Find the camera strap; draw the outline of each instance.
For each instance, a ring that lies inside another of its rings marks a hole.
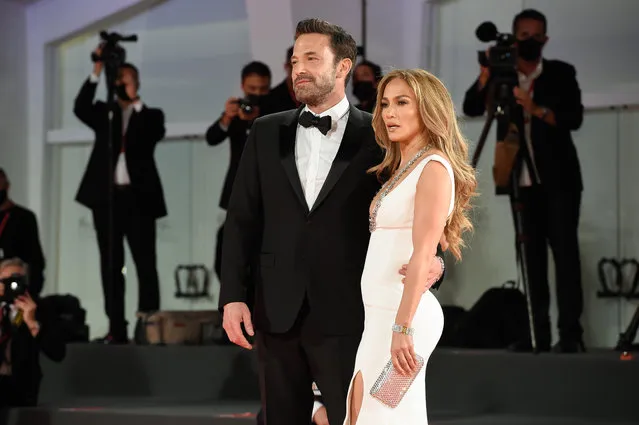
[[[2,235],[7,223],[10,216],[10,214],[8,211],[0,224],[0,236],[2,236]]]

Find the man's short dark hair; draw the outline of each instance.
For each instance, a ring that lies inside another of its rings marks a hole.
[[[294,46],[290,46],[287,50],[285,63],[288,64],[292,63],[291,62],[291,58],[293,54]]]
[[[0,168],[0,177],[4,177],[7,181],[8,179],[8,177],[3,168]]]
[[[265,63],[257,61],[253,61],[243,67],[241,76],[242,82],[250,75],[255,74],[261,77],[266,77],[271,79],[271,72],[269,67]]]
[[[331,47],[335,56],[335,63],[347,58],[351,60],[354,66],[357,56],[357,46],[355,41],[351,35],[339,26],[317,18],[311,18],[299,22],[296,27],[295,40],[301,35],[306,34],[320,34],[329,36]],[[349,82],[353,69],[352,67],[345,79],[345,85]]]
[[[133,73],[133,77],[136,83],[136,85],[139,89],[140,83],[140,77],[138,68],[134,65],[130,63],[126,62],[120,66],[120,70],[129,70]]]
[[[513,33],[517,33],[517,26],[520,21],[525,19],[529,19],[541,22],[543,25],[543,30],[545,35],[547,32],[547,20],[544,14],[534,9],[525,9],[515,16],[513,21],[512,28]]]
[[[366,66],[370,68],[374,75],[375,81],[379,81],[383,78],[381,66],[377,64],[367,60],[362,60],[361,62],[357,64],[356,68],[360,66]]]

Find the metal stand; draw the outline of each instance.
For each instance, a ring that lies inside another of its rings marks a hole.
[[[477,148],[473,156],[472,165],[476,167],[493,121],[497,119],[497,143],[506,140],[511,123],[515,123],[519,136],[519,142],[520,146],[511,176],[511,199],[515,225],[517,259],[520,276],[526,296],[531,342],[534,354],[539,352],[536,336],[528,275],[528,266],[526,258],[526,243],[527,237],[523,224],[523,214],[524,206],[522,202],[519,183],[523,164],[526,163],[533,185],[538,184],[539,180],[536,174],[525,137],[525,131],[522,120],[512,118],[517,114],[521,114],[521,106],[517,105],[512,95],[513,86],[511,79],[493,80],[489,86],[489,92],[493,100],[489,101],[488,116],[481,133]]]
[[[107,211],[108,233],[107,242],[108,286],[110,293],[110,299],[113,300],[115,288],[114,281],[116,272],[121,274],[121,270],[114,270],[114,188],[115,184],[114,177],[114,131],[113,124],[114,112],[118,107],[115,88],[119,70],[126,60],[126,51],[117,43],[122,42],[137,42],[137,35],[123,36],[117,33],[108,33],[103,30],[100,34],[103,41],[101,54],[99,56],[94,53],[90,56],[93,62],[103,62],[107,87],[108,132],[107,145],[108,156],[107,161],[107,173],[104,177],[107,181]]]
[[[634,344],[639,328],[639,306],[638,306],[628,326],[625,331],[621,333],[615,350],[622,351],[624,355],[628,355],[629,352],[633,352],[639,351],[639,344]],[[639,262],[635,259],[626,259],[621,262],[620,267],[621,273],[627,266],[634,267],[630,287],[625,294],[625,298],[630,299],[639,299],[639,294],[637,290],[639,287]]]

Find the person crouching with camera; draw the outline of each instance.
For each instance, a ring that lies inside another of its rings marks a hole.
[[[261,113],[260,106],[270,92],[271,80],[271,72],[269,67],[262,62],[254,61],[244,66],[241,73],[241,88],[244,94],[244,98],[230,97],[226,102],[224,111],[221,117],[209,127],[206,133],[206,141],[211,146],[219,145],[228,138],[230,142],[230,164],[225,179],[219,205],[223,210],[227,209],[233,183],[248,134],[253,122]],[[223,224],[218,231],[215,264],[216,275],[220,278],[221,258],[221,251],[223,228]]]
[[[0,262],[0,408],[36,406],[42,374],[40,366],[40,352],[44,353],[51,360],[59,362],[65,357],[66,349],[64,341],[58,333],[54,320],[38,310],[38,306],[28,292],[28,269],[26,263],[16,257]]]

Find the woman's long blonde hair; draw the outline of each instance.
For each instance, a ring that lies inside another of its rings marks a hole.
[[[444,85],[437,77],[421,69],[412,69],[408,70],[394,70],[385,75],[379,84],[375,110],[372,123],[378,145],[385,151],[383,162],[368,170],[377,174],[380,179],[390,175],[399,168],[401,157],[399,144],[390,141],[382,116],[381,103],[385,89],[389,82],[397,78],[404,80],[411,88],[415,95],[422,122],[422,139],[430,146],[443,152],[449,160],[453,170],[455,182],[455,190],[454,209],[444,230],[449,245],[449,249],[457,259],[461,259],[461,249],[465,246],[462,236],[465,231],[472,231],[473,226],[469,218],[472,197],[476,196],[476,183],[475,171],[468,162],[468,148],[467,143],[459,128],[453,103],[450,94]]]

